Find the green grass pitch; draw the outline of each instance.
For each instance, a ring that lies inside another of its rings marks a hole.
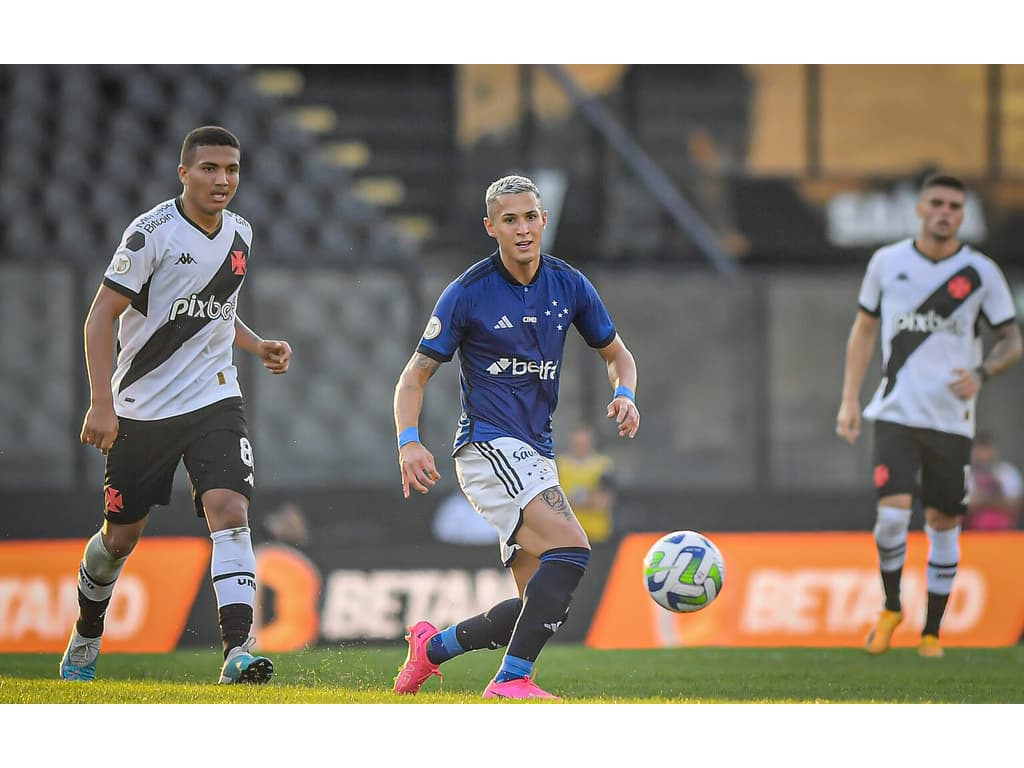
[[[943,659],[921,659],[913,649],[894,649],[882,657],[870,657],[858,649],[764,648],[693,648],[604,651],[569,645],[549,645],[536,668],[539,684],[573,704],[786,703],[1024,703],[1024,646],[994,649],[949,648]],[[125,703],[196,704],[227,703],[310,704],[481,704],[480,694],[500,662],[499,652],[477,651],[443,664],[444,682],[432,677],[417,696],[394,697],[389,688],[404,656],[404,646],[320,648],[294,653],[272,654],[276,675],[266,686],[222,686],[215,684],[221,659],[218,650],[183,650],[161,655],[102,654],[98,664],[98,680],[90,684],[68,684],[56,679],[59,654],[0,654],[0,703]]]
[[[950,648],[943,659],[921,659],[913,649],[894,649],[882,657],[870,657],[858,648],[688,648],[636,651],[605,651],[554,643],[545,649],[536,670],[540,686],[564,698],[564,703],[481,701],[482,690],[500,663],[500,652],[477,651],[443,664],[444,681],[432,677],[416,696],[394,696],[390,686],[405,653],[405,646],[321,648],[273,655],[275,676],[266,686],[217,685],[221,654],[216,650],[182,650],[162,655],[101,654],[96,683],[66,683],[56,679],[59,655],[0,655],[0,706],[0,730],[6,755],[48,756],[46,764],[79,765],[83,756],[114,749],[118,756],[143,755],[146,768],[242,764],[249,768],[364,767],[543,765],[583,768],[628,768],[647,764],[823,768],[863,768],[885,755],[886,765],[1009,764],[1004,756],[1019,753],[1016,727],[1024,713],[1024,646],[995,649]]]

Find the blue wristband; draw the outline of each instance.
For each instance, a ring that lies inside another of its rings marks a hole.
[[[635,403],[635,396],[633,391],[628,387],[623,385],[619,385],[614,391],[613,399],[615,397],[624,396]]]
[[[417,426],[411,426],[401,431],[398,436],[398,447],[400,448],[406,444],[412,442],[420,442],[420,439]]]

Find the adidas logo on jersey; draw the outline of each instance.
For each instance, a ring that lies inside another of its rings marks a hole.
[[[495,329],[505,329],[512,328],[513,324],[506,315],[503,315],[499,321],[492,327]]]
[[[190,255],[192,254],[186,252],[181,254],[175,262],[176,266],[178,264],[186,265],[199,263]]]

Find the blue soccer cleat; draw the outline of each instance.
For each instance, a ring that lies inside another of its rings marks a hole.
[[[235,647],[230,650],[222,668],[219,683],[226,684],[246,683],[251,684],[263,684],[269,681],[273,673],[273,664],[270,659],[262,656],[254,656],[247,651],[255,644],[255,638],[250,636],[242,646]]]
[[[83,637],[73,628],[68,645],[60,662],[59,671],[61,679],[69,681],[94,681],[96,676],[96,663],[100,651],[101,637],[87,638]]]

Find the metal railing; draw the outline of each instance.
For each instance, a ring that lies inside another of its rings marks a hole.
[[[566,69],[560,65],[543,65],[544,69],[564,91],[591,126],[603,136],[607,143],[634,173],[672,220],[694,243],[711,266],[720,274],[733,275],[739,271],[737,264],[723,249],[714,233],[671,180],[640,146],[598,98],[588,93],[578,85]]]

